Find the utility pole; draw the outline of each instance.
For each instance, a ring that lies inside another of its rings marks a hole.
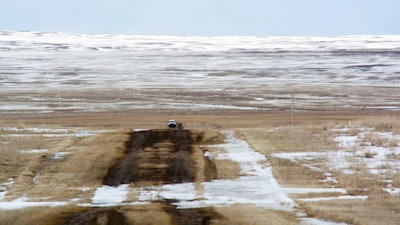
[[[294,125],[294,92],[292,92],[292,97],[291,112],[291,122],[293,128]]]

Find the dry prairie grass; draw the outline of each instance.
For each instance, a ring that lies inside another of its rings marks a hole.
[[[23,154],[15,153],[9,156],[8,165],[0,164],[2,169],[7,168],[8,174],[1,173],[2,180],[11,177],[16,177],[15,182],[9,191],[7,197],[11,199],[26,195],[30,197],[49,197],[54,200],[67,200],[79,196],[83,198],[88,198],[92,192],[82,191],[82,187],[93,187],[101,185],[102,179],[111,163],[119,156],[123,150],[125,141],[128,137],[128,130],[121,130],[113,132],[93,136],[85,137],[71,137],[55,138],[51,140],[59,143],[51,146],[48,152],[39,154]],[[54,154],[58,152],[68,152],[69,154],[60,159],[56,159]]]
[[[297,218],[295,212],[289,212],[270,210],[260,208],[255,206],[247,205],[235,205],[228,207],[221,207],[215,208],[215,211],[225,218],[221,220],[212,221],[212,225],[263,225],[267,224],[274,225],[291,225],[298,224]]]
[[[286,159],[274,158],[269,158],[273,166],[273,174],[275,178],[281,186],[292,187],[329,187],[333,184],[325,182],[323,183],[319,180],[324,180],[325,177],[322,171],[313,170],[306,166],[298,163],[296,163]]]
[[[0,211],[0,225],[24,225],[28,224],[43,225],[51,225],[62,224],[67,218],[75,215],[78,213],[84,213],[92,208],[84,208],[73,206],[65,206],[63,207],[39,207],[8,211]],[[171,217],[168,213],[166,213],[162,205],[151,204],[147,205],[123,207],[114,209],[111,209],[122,213],[126,219],[127,224],[165,225],[173,225]],[[108,221],[109,223],[100,216],[94,224],[113,224],[112,221]],[[107,210],[112,210],[110,209],[104,209]]]
[[[240,169],[240,165],[238,163],[231,160],[212,160],[215,162],[217,174],[216,179],[235,179],[239,177],[241,168]]]
[[[336,184],[322,183],[318,181],[324,178],[324,173],[310,169],[302,164],[283,159],[269,157],[271,162],[274,176],[282,186],[306,187],[321,187],[331,185],[342,187],[351,195],[368,195],[370,199],[366,201],[358,200],[349,200],[306,202],[301,203],[301,207],[306,210],[308,216],[352,224],[398,224],[400,211],[398,206],[399,196],[391,196],[381,190],[389,185],[386,180],[392,180],[392,188],[399,184],[399,174],[370,174],[366,164],[359,161],[354,161],[351,168],[356,174],[347,174],[342,171],[331,171],[340,183]],[[333,139],[336,135],[330,128],[349,128],[346,133],[351,136],[357,136],[363,130],[360,128],[375,128],[367,133],[359,143],[372,143],[369,145],[392,148],[398,146],[397,138],[388,139],[373,132],[389,132],[398,133],[400,123],[393,117],[380,117],[372,116],[358,119],[346,120],[328,120],[324,122],[310,123],[304,125],[297,125],[293,127],[280,125],[266,129],[240,129],[240,134],[258,151],[268,156],[275,152],[324,151],[331,151],[338,149]],[[317,194],[290,195],[294,198],[335,197],[338,193],[319,193]],[[375,152],[365,151],[365,158],[375,157]],[[305,124],[301,120],[299,124]]]
[[[315,152],[336,149],[336,144],[332,139],[331,131],[324,125],[320,123],[313,124],[294,126],[285,126],[270,127],[268,130],[264,129],[241,129],[239,132],[244,135],[246,140],[256,149],[262,153],[268,156],[272,153],[281,152],[295,152],[304,151],[308,152],[310,151]]]
[[[341,186],[347,190],[348,194],[353,195],[366,195],[373,196],[381,193],[383,188],[387,187],[387,183],[381,181],[378,175],[370,174],[366,169],[364,165],[359,165],[358,170],[353,174],[338,173],[337,178]]]
[[[0,145],[2,153],[0,178],[4,181],[11,177],[19,177],[9,192],[16,197],[26,192],[29,197],[52,195],[54,200],[64,200],[77,195],[84,199],[90,198],[95,187],[101,184],[101,179],[114,159],[119,157],[124,147],[121,143],[127,139],[127,130],[121,130],[91,137],[77,138],[53,138],[42,143],[39,138],[30,141],[39,148],[49,148],[49,153],[35,155],[17,154],[13,149],[20,148],[13,144],[8,148],[4,145]],[[315,121],[313,115],[301,117],[296,117],[296,124],[293,128],[288,125],[289,118],[275,114],[271,116],[244,114],[238,112],[237,114],[216,116],[201,115],[181,116],[193,128],[212,128],[216,134],[218,132],[210,124],[215,124],[224,129],[235,129],[258,151],[268,156],[276,152],[319,151],[334,150],[337,144],[331,140],[332,136],[329,128],[339,126],[348,127],[348,121],[352,119],[352,124],[360,124],[366,127],[375,127],[383,131],[398,132],[399,126],[394,117],[366,116],[356,120],[352,113],[341,116],[331,115],[320,117]],[[335,174],[341,186],[348,190],[350,194],[368,194],[371,198],[367,201],[350,201],[308,202],[302,204],[309,215],[334,221],[341,221],[353,224],[397,224],[392,221],[400,221],[398,217],[400,211],[398,207],[399,197],[395,196],[382,195],[382,189],[387,184],[376,181],[376,177],[365,174],[365,165],[356,165],[359,177],[343,174],[339,171]],[[131,126],[137,128],[159,128],[166,125],[162,122],[171,117],[172,113],[168,115],[143,115],[136,117],[121,115],[91,117],[87,116],[75,116],[67,117],[61,121],[60,118],[46,118],[35,121],[28,118],[21,122],[21,127],[39,123],[74,125],[79,126],[83,125],[99,127],[104,126],[112,128]],[[213,224],[297,224],[295,213],[266,210],[251,206],[234,206],[215,209],[229,220],[213,221]],[[318,183],[322,173],[310,169],[298,163],[271,158],[274,176],[282,186],[292,186],[323,187],[327,184]],[[167,214],[158,208],[150,209],[144,207],[132,214],[132,218],[143,218],[142,223],[148,223],[149,214],[162,217],[156,224],[168,224],[170,220]],[[68,149],[72,153],[61,160],[53,161],[51,154]],[[229,162],[223,167],[224,162],[215,162],[220,166],[219,171],[226,171],[232,174],[236,174],[235,169]],[[205,134],[205,140],[211,144],[221,143],[222,138],[214,135],[209,135],[208,130]],[[19,221],[30,221],[30,213],[36,213],[35,209],[26,209],[25,218],[19,218],[15,224],[30,224]],[[393,177],[393,187],[400,187],[400,177],[396,173]],[[61,213],[62,209],[49,209],[50,213],[46,214],[45,209],[41,218],[49,216],[53,213]],[[32,185],[32,179],[35,174],[31,171],[40,172],[38,184]],[[11,221],[8,213],[0,212],[0,219]],[[84,192],[78,187],[90,187],[92,191]],[[0,141],[7,142],[8,138],[0,135]],[[354,128],[353,135],[358,134],[359,130]],[[27,143],[21,143],[21,146],[29,147]],[[9,172],[3,172],[6,167],[5,161]],[[41,155],[46,155],[45,161]],[[3,160],[8,153],[7,160]],[[34,217],[32,221],[38,221]],[[387,127],[389,121],[391,125]]]
[[[47,177],[43,176],[42,180],[47,180],[47,185],[57,187],[61,182],[67,186],[59,189],[58,195],[63,199],[67,199],[71,196],[65,196],[65,192],[66,188],[72,192],[77,192],[72,188],[87,187],[94,187],[100,185],[108,169],[116,158],[120,157],[124,149],[124,143],[128,138],[128,130],[119,130],[119,131],[102,134],[91,137],[87,137],[77,141],[76,148],[71,155],[69,155],[67,160],[57,163],[52,165],[46,173]],[[56,177],[52,176],[57,173]],[[70,193],[73,195],[77,193]]]
[[[332,140],[331,133],[320,124],[314,125],[309,125],[302,130],[301,127],[281,126],[269,130],[261,129],[241,129],[238,131],[239,135],[243,135],[244,137],[255,150],[262,153],[267,156],[272,164],[272,168],[275,179],[283,186],[308,187],[323,187],[333,185],[329,183],[322,183],[318,180],[323,180],[325,177],[322,171],[317,171],[301,164],[292,162],[289,160],[270,157],[271,154],[278,152],[295,152],[304,150],[311,151],[323,151],[332,148],[337,145]]]
[[[75,213],[81,211],[82,209],[78,207],[72,206],[66,206],[62,207],[39,207],[22,209],[9,211],[0,211],[0,225],[25,225],[29,224],[42,225],[50,225],[61,224],[63,218],[69,214]]]
[[[376,131],[385,132],[392,132],[396,134],[400,134],[400,122],[397,116],[388,116],[382,115],[384,116],[378,116],[372,117],[374,116],[364,118],[357,120],[356,119],[357,124],[360,124],[366,127],[370,127],[375,129]]]
[[[383,224],[388,225],[398,225],[400,220],[400,196],[391,196],[381,195],[365,200],[345,200],[331,201],[309,202],[301,203],[301,207],[305,210],[308,216],[334,221],[357,225],[379,225]]]

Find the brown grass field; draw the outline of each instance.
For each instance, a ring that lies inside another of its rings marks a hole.
[[[295,112],[294,125],[291,124],[291,115],[289,111],[270,111],[260,112],[227,110],[199,111],[188,114],[183,110],[136,110],[117,112],[93,112],[41,114],[21,113],[1,113],[0,127],[16,127],[21,128],[36,127],[56,129],[64,128],[71,132],[78,130],[114,130],[91,136],[56,136],[44,137],[28,131],[19,131],[20,136],[11,136],[17,132],[0,129],[0,184],[4,183],[10,178],[14,178],[14,183],[8,191],[3,201],[12,201],[24,195],[35,200],[47,196],[46,201],[67,201],[78,196],[82,200],[90,201],[96,187],[102,186],[101,181],[110,166],[124,152],[124,144],[131,129],[145,129],[164,128],[166,120],[173,118],[184,123],[185,128],[201,131],[206,134],[207,143],[220,143],[223,139],[218,132],[224,130],[234,130],[238,136],[246,140],[257,151],[265,155],[271,161],[274,176],[282,187],[340,187],[355,195],[361,194],[369,196],[368,200],[343,200],[306,202],[299,199],[309,197],[324,197],[335,196],[335,193],[291,195],[308,217],[318,218],[336,222],[360,225],[387,224],[400,224],[400,195],[391,195],[381,190],[388,185],[381,180],[392,179],[392,187],[400,187],[400,174],[369,174],[364,165],[354,165],[358,172],[355,176],[336,171],[334,175],[338,179],[338,183],[319,182],[324,178],[323,172],[313,170],[302,164],[283,159],[271,157],[273,153],[281,152],[334,151],[338,148],[337,143],[333,141],[331,128],[358,125],[383,130],[389,129],[395,134],[400,134],[400,112],[376,110],[363,111],[349,109],[340,111],[321,111],[315,110]],[[295,212],[286,212],[262,209],[251,205],[236,205],[195,211],[177,212],[162,203],[155,203],[143,206],[125,207],[116,207],[115,212],[124,214],[127,219],[123,224],[190,224],[181,222],[192,215],[206,215],[208,224],[222,225],[229,224],[245,225],[270,224],[300,224]],[[70,205],[58,207],[38,207],[6,211],[0,211],[0,225],[10,225],[35,224],[39,225],[62,224],[68,216],[90,209]],[[239,171],[238,165],[228,160],[215,161],[219,179],[234,179]],[[95,212],[99,215],[93,224],[108,224],[115,216],[101,212]],[[205,164],[201,162],[198,148],[192,156],[198,171],[204,170]],[[377,137],[367,136],[367,138],[377,146],[383,141],[389,142],[388,146],[396,147],[396,140],[377,140]],[[22,154],[19,150],[46,149],[46,153]],[[70,152],[59,160],[54,157],[56,152]],[[347,132],[354,135],[359,132],[355,126]],[[197,175],[197,183],[205,180],[205,176]],[[366,158],[375,156],[366,152]]]

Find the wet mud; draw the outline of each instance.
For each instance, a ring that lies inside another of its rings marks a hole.
[[[208,225],[212,223],[212,221],[225,219],[221,215],[217,213],[211,208],[180,209],[168,203],[162,203],[161,205],[148,207],[144,206],[143,208],[139,207],[106,208],[104,209],[90,209],[82,211],[66,217],[64,219],[59,225],[145,225]],[[159,218],[164,217],[164,220]]]
[[[115,224],[122,225],[129,225],[127,219],[124,215],[124,214],[113,209],[92,209],[94,210],[89,210],[78,213],[64,219],[64,221],[59,225],[117,225]]]
[[[149,130],[147,131],[132,132],[129,139],[125,144],[125,152],[123,157],[117,160],[113,166],[108,171],[103,180],[103,184],[113,186],[132,183],[139,184],[144,182],[148,184],[159,184],[172,183],[193,182],[195,179],[195,166],[191,156],[193,151],[192,144],[201,142],[202,138],[200,134],[194,134],[188,130]]]
[[[223,217],[217,213],[211,208],[205,208],[183,209],[178,209],[171,207],[170,207],[165,210],[172,216],[172,225],[209,225],[214,220],[219,220],[223,219]]]
[[[136,186],[145,185],[156,185],[172,183],[193,182],[204,180],[209,181],[217,177],[217,169],[214,161],[204,156],[201,150],[194,145],[204,144],[204,134],[183,129],[171,130],[152,130],[132,132],[129,134],[129,138],[125,143],[125,150],[123,155],[113,163],[103,180],[103,185],[115,186],[132,183]],[[70,215],[65,217],[61,225],[109,225],[113,224],[128,225],[134,224],[181,225],[206,225],[211,224],[211,221],[223,218],[211,208],[179,209],[171,203],[175,200],[163,200],[157,203],[144,206],[126,206],[107,208],[90,208]],[[159,218],[164,217],[169,218],[161,222]]]

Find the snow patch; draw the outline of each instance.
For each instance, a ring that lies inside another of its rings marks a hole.
[[[14,183],[14,178],[9,178],[5,183],[1,184],[0,185],[0,200],[4,199],[5,195],[6,197],[7,191]]]
[[[63,159],[65,156],[71,154],[71,152],[58,152],[54,154],[54,159],[57,160]]]
[[[396,188],[392,187],[392,184],[388,184],[388,187],[383,189],[381,189],[385,192],[389,193],[391,195],[399,195],[400,193],[400,188]]]
[[[329,201],[346,200],[367,200],[368,198],[368,196],[356,196],[344,195],[346,196],[329,197],[310,198],[302,198],[298,200],[308,202],[323,201]]]
[[[301,224],[302,225],[348,225],[345,223],[338,223],[324,220],[315,218],[300,218]]]
[[[364,164],[370,173],[375,174],[382,174],[386,172],[390,172],[397,173],[400,168],[400,162],[396,159],[400,154],[400,146],[389,147],[389,140],[398,140],[400,137],[389,132],[375,132],[369,128],[359,128],[360,131],[369,131],[369,136],[382,141],[378,147],[369,142],[365,132],[360,132],[355,136],[348,136],[341,134],[333,139],[339,143],[340,150],[336,151],[308,152],[276,153],[272,154],[272,157],[287,159],[293,162],[300,163],[314,170],[325,171],[327,168],[331,170],[338,170],[350,174],[355,172],[353,166],[356,163]],[[329,171],[326,171],[326,181],[336,182]]]
[[[0,210],[13,210],[31,207],[54,207],[63,206],[71,203],[69,202],[33,202],[29,201],[29,199],[25,197],[22,197],[9,202],[0,202]]]
[[[40,128],[27,128],[9,127],[2,127],[1,130],[6,131],[21,132],[25,132],[42,133],[68,133],[68,130],[66,129],[58,129]]]
[[[30,154],[45,153],[49,151],[48,149],[33,149],[29,150],[22,150],[19,152],[23,153]]]
[[[340,193],[345,194],[347,193],[345,189],[341,188],[285,188],[284,190],[286,193],[297,194],[318,193]]]
[[[262,155],[253,150],[246,141],[235,138],[233,132],[224,132],[227,138],[224,144],[211,146],[209,147],[224,148],[227,152],[221,152],[213,156],[219,159],[231,159],[241,164],[241,177],[234,180],[214,180],[210,182],[204,182],[198,187],[192,183],[164,185],[160,187],[144,188],[140,189],[139,201],[150,201],[162,198],[167,199],[172,199],[178,201],[174,203],[179,208],[194,208],[212,206],[221,206],[232,205],[237,203],[248,204],[253,204],[265,208],[280,210],[290,211],[294,210],[296,203],[290,198],[287,195],[283,188],[279,186],[272,174],[272,169],[267,159]]]
[[[118,205],[124,201],[126,200],[128,193],[128,184],[124,184],[117,187],[108,186],[106,185],[98,188],[95,192],[93,197],[92,198],[92,202],[94,205],[101,206],[114,206]]]

